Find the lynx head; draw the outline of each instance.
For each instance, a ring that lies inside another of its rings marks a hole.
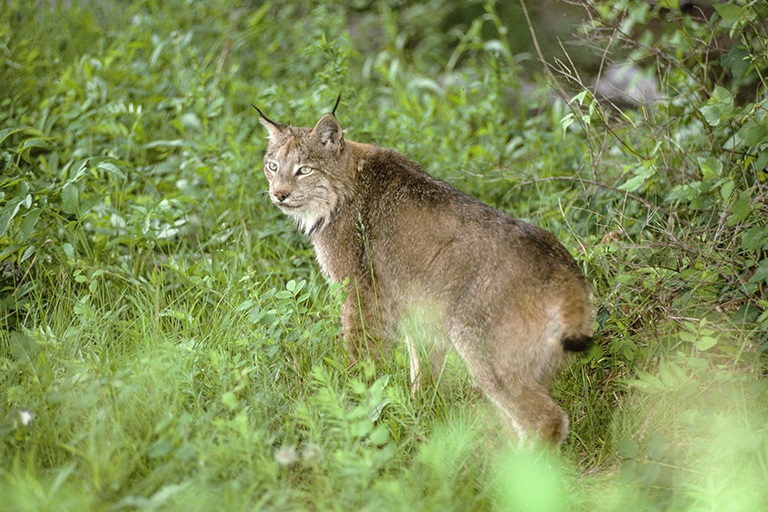
[[[259,120],[268,130],[268,143],[264,161],[264,172],[269,183],[269,195],[273,203],[296,221],[297,225],[309,235],[321,229],[342,203],[351,194],[354,175],[354,170],[349,149],[345,143],[342,128],[335,116],[336,106],[331,113],[323,116],[312,129],[289,126],[269,120],[255,105],[259,115]]]

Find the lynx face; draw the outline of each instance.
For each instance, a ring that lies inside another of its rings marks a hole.
[[[306,134],[298,133],[285,133],[274,142],[270,139],[270,147],[264,160],[264,172],[269,184],[269,196],[273,203],[294,219],[299,227],[309,234],[315,227],[325,222],[338,203],[338,196],[327,174],[323,169],[323,162],[309,156],[312,152],[300,149],[307,145]]]
[[[335,144],[327,138],[332,135],[321,130],[314,130],[286,126],[279,123],[268,122],[264,124],[270,132],[268,145],[264,160],[264,172],[269,184],[269,196],[273,203],[294,219],[300,229],[309,234],[324,225],[347,193],[345,185],[349,182],[348,171],[339,158],[343,144]]]

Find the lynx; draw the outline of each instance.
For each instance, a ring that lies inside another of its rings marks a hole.
[[[566,352],[586,350],[592,338],[591,288],[570,253],[547,231],[492,208],[427,174],[421,167],[396,151],[345,139],[343,128],[335,116],[338,100],[332,112],[321,117],[313,128],[294,127],[271,121],[256,107],[260,121],[269,132],[264,165],[271,201],[294,220],[312,242],[320,268],[332,281],[347,282],[349,294],[342,308],[342,325],[346,348],[352,358],[381,353],[386,339],[404,338],[409,352],[411,385],[416,389],[420,379],[418,335],[407,327],[421,318],[438,345],[430,357],[433,375],[439,372],[447,346],[459,353],[478,384],[508,422],[513,438],[543,440],[558,446],[568,433],[568,417],[549,395],[549,382]]]

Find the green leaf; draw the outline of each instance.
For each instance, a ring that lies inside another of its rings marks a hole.
[[[730,69],[734,78],[739,79],[743,78],[749,69],[751,64],[751,56],[748,48],[744,45],[737,45],[720,58],[720,62],[723,67]]]
[[[726,180],[722,185],[720,189],[720,195],[723,200],[728,200],[736,186],[735,182],[732,180]]]
[[[768,249],[768,233],[764,227],[759,225],[755,225],[742,235],[742,238],[740,246],[741,249],[749,251],[755,251],[761,248]]]
[[[697,349],[701,351],[705,351],[715,346],[718,340],[715,337],[702,335],[696,340],[695,345]]]
[[[768,164],[768,150],[763,150],[759,155],[754,165],[756,171],[761,171],[765,169]]]
[[[21,241],[26,242],[29,238],[31,234],[39,219],[42,209],[38,208],[34,208],[25,214],[24,219],[21,226]]]
[[[232,392],[225,392],[222,396],[222,402],[231,412],[237,408],[238,402],[236,395]]]
[[[17,196],[8,201],[4,207],[0,211],[0,238],[5,234],[9,227],[11,222],[17,213],[20,207],[24,197]]]
[[[75,260],[74,248],[73,247],[70,243],[64,243],[61,247],[65,254],[68,260],[73,261]]]
[[[750,204],[744,197],[740,197],[731,207],[732,214],[727,220],[727,224],[730,228],[734,226],[741,222],[748,217],[751,212]]]
[[[105,162],[98,163],[97,168],[105,171],[112,175],[121,179],[125,179],[125,174],[114,164],[110,162]]]
[[[760,123],[755,122],[754,120],[750,120],[742,126],[735,136],[742,141],[747,146],[751,147],[763,142],[768,142],[768,122],[764,121]]]
[[[768,282],[768,258],[763,258],[760,262],[757,269],[753,275],[749,280],[749,283],[753,283],[758,284],[762,282]]]
[[[734,102],[733,97],[728,90],[720,86],[716,86],[707,104],[699,109],[704,116],[707,123],[711,126],[716,126],[720,124],[722,120],[732,113],[734,106]]]
[[[369,435],[368,440],[375,446],[381,446],[385,444],[389,439],[389,431],[386,426],[380,425]]]
[[[635,170],[635,176],[629,179],[617,188],[631,192],[638,190],[642,187],[646,180],[652,178],[656,173],[656,167],[652,165],[648,167],[641,166]]]
[[[723,172],[723,163],[721,160],[713,158],[707,158],[699,157],[697,160],[700,168],[702,172],[702,177],[711,177],[713,176],[718,177],[722,176]]]
[[[79,210],[78,191],[76,186],[72,183],[66,183],[61,191],[62,203],[62,212],[69,214],[74,214],[79,216]]]
[[[346,370],[345,369],[343,365],[337,361],[331,358],[327,357],[323,357],[324,362],[338,371],[338,372],[342,373]]]
[[[665,437],[657,431],[655,431],[651,435],[647,449],[648,457],[659,462],[666,454],[669,448],[669,444]]]
[[[51,384],[54,378],[53,372],[49,361],[45,352],[38,346],[36,342],[27,335],[15,331],[10,333],[10,348],[11,354],[23,371],[26,374],[35,382],[41,391],[45,391]]]
[[[11,135],[18,132],[23,131],[26,129],[24,128],[8,128],[6,129],[0,130],[0,144],[2,144],[5,140],[7,138]]]
[[[83,216],[87,214],[94,206],[102,202],[106,194],[97,194],[99,195],[94,195],[87,198],[81,203],[79,205],[79,216]]]
[[[633,459],[637,457],[638,453],[638,446],[636,442],[628,438],[620,438],[617,444],[618,451],[620,456],[624,458]]]
[[[740,6],[728,3],[724,3],[722,4],[715,4],[714,8],[725,22],[729,24],[735,24],[741,19],[742,15],[742,9]]]

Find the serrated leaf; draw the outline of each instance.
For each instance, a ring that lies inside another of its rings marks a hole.
[[[78,215],[79,210],[78,193],[77,187],[71,183],[66,183],[61,191],[62,203],[62,211],[65,213]]]
[[[0,130],[0,144],[2,144],[5,140],[7,138],[11,135],[15,133],[20,132],[25,130],[25,128],[8,128],[6,129]]]
[[[102,162],[97,165],[97,169],[101,169],[118,178],[125,179],[125,175],[117,166],[110,162]]]

